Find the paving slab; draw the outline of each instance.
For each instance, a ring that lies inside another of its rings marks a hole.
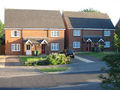
[[[15,55],[7,55],[6,58],[5,66],[21,66],[22,64],[22,63],[19,58],[19,56]]]
[[[4,55],[0,55],[0,68],[4,68],[5,66],[5,61],[6,57]]]

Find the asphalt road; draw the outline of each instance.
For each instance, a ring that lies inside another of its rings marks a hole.
[[[65,90],[100,90],[100,86],[99,85],[100,81],[98,77],[98,75],[101,73],[90,73],[90,72],[86,74],[79,73],[59,74],[46,74],[25,76],[18,76],[8,77],[10,76],[4,77],[0,77],[0,90],[62,90],[60,89]]]

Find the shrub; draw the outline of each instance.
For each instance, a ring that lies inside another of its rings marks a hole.
[[[107,90],[105,89],[110,90],[120,90],[120,54],[111,54],[113,55],[108,55],[103,58],[103,59],[107,64],[107,65],[109,68],[107,72],[108,76],[104,76],[102,73],[99,77],[102,79],[102,84],[101,84],[103,88],[103,89]]]
[[[23,62],[25,66],[31,66],[44,65],[54,65],[67,64],[71,63],[70,59],[71,59],[69,56],[67,57],[63,54],[52,53],[51,55],[50,53],[48,57],[44,56],[40,57],[21,57],[21,59]]]
[[[53,54],[49,54],[48,59],[50,63],[50,65],[57,65],[62,64],[66,64],[70,63],[70,58],[65,56],[66,55],[62,54],[52,53]]]

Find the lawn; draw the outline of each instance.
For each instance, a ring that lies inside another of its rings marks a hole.
[[[28,62],[33,62],[41,60],[46,60],[47,56],[42,56],[40,57],[34,56],[30,57],[20,57],[20,59],[21,59],[23,63]]]
[[[53,68],[40,68],[36,69],[44,72],[56,72],[65,71],[69,69],[68,67],[55,67]]]
[[[101,59],[105,56],[110,54],[114,54],[116,52],[87,52],[85,53],[76,53],[76,55],[86,55],[91,56],[96,58]]]

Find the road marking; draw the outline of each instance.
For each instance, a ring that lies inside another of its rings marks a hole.
[[[89,63],[93,63],[95,61],[89,60],[78,56],[74,56],[76,57],[74,58],[84,62]]]
[[[0,76],[0,78],[11,78],[18,77],[31,76],[43,75],[45,74],[39,73],[37,74],[28,74],[24,75],[26,74],[17,75],[13,75],[9,76],[11,75],[7,76]]]

